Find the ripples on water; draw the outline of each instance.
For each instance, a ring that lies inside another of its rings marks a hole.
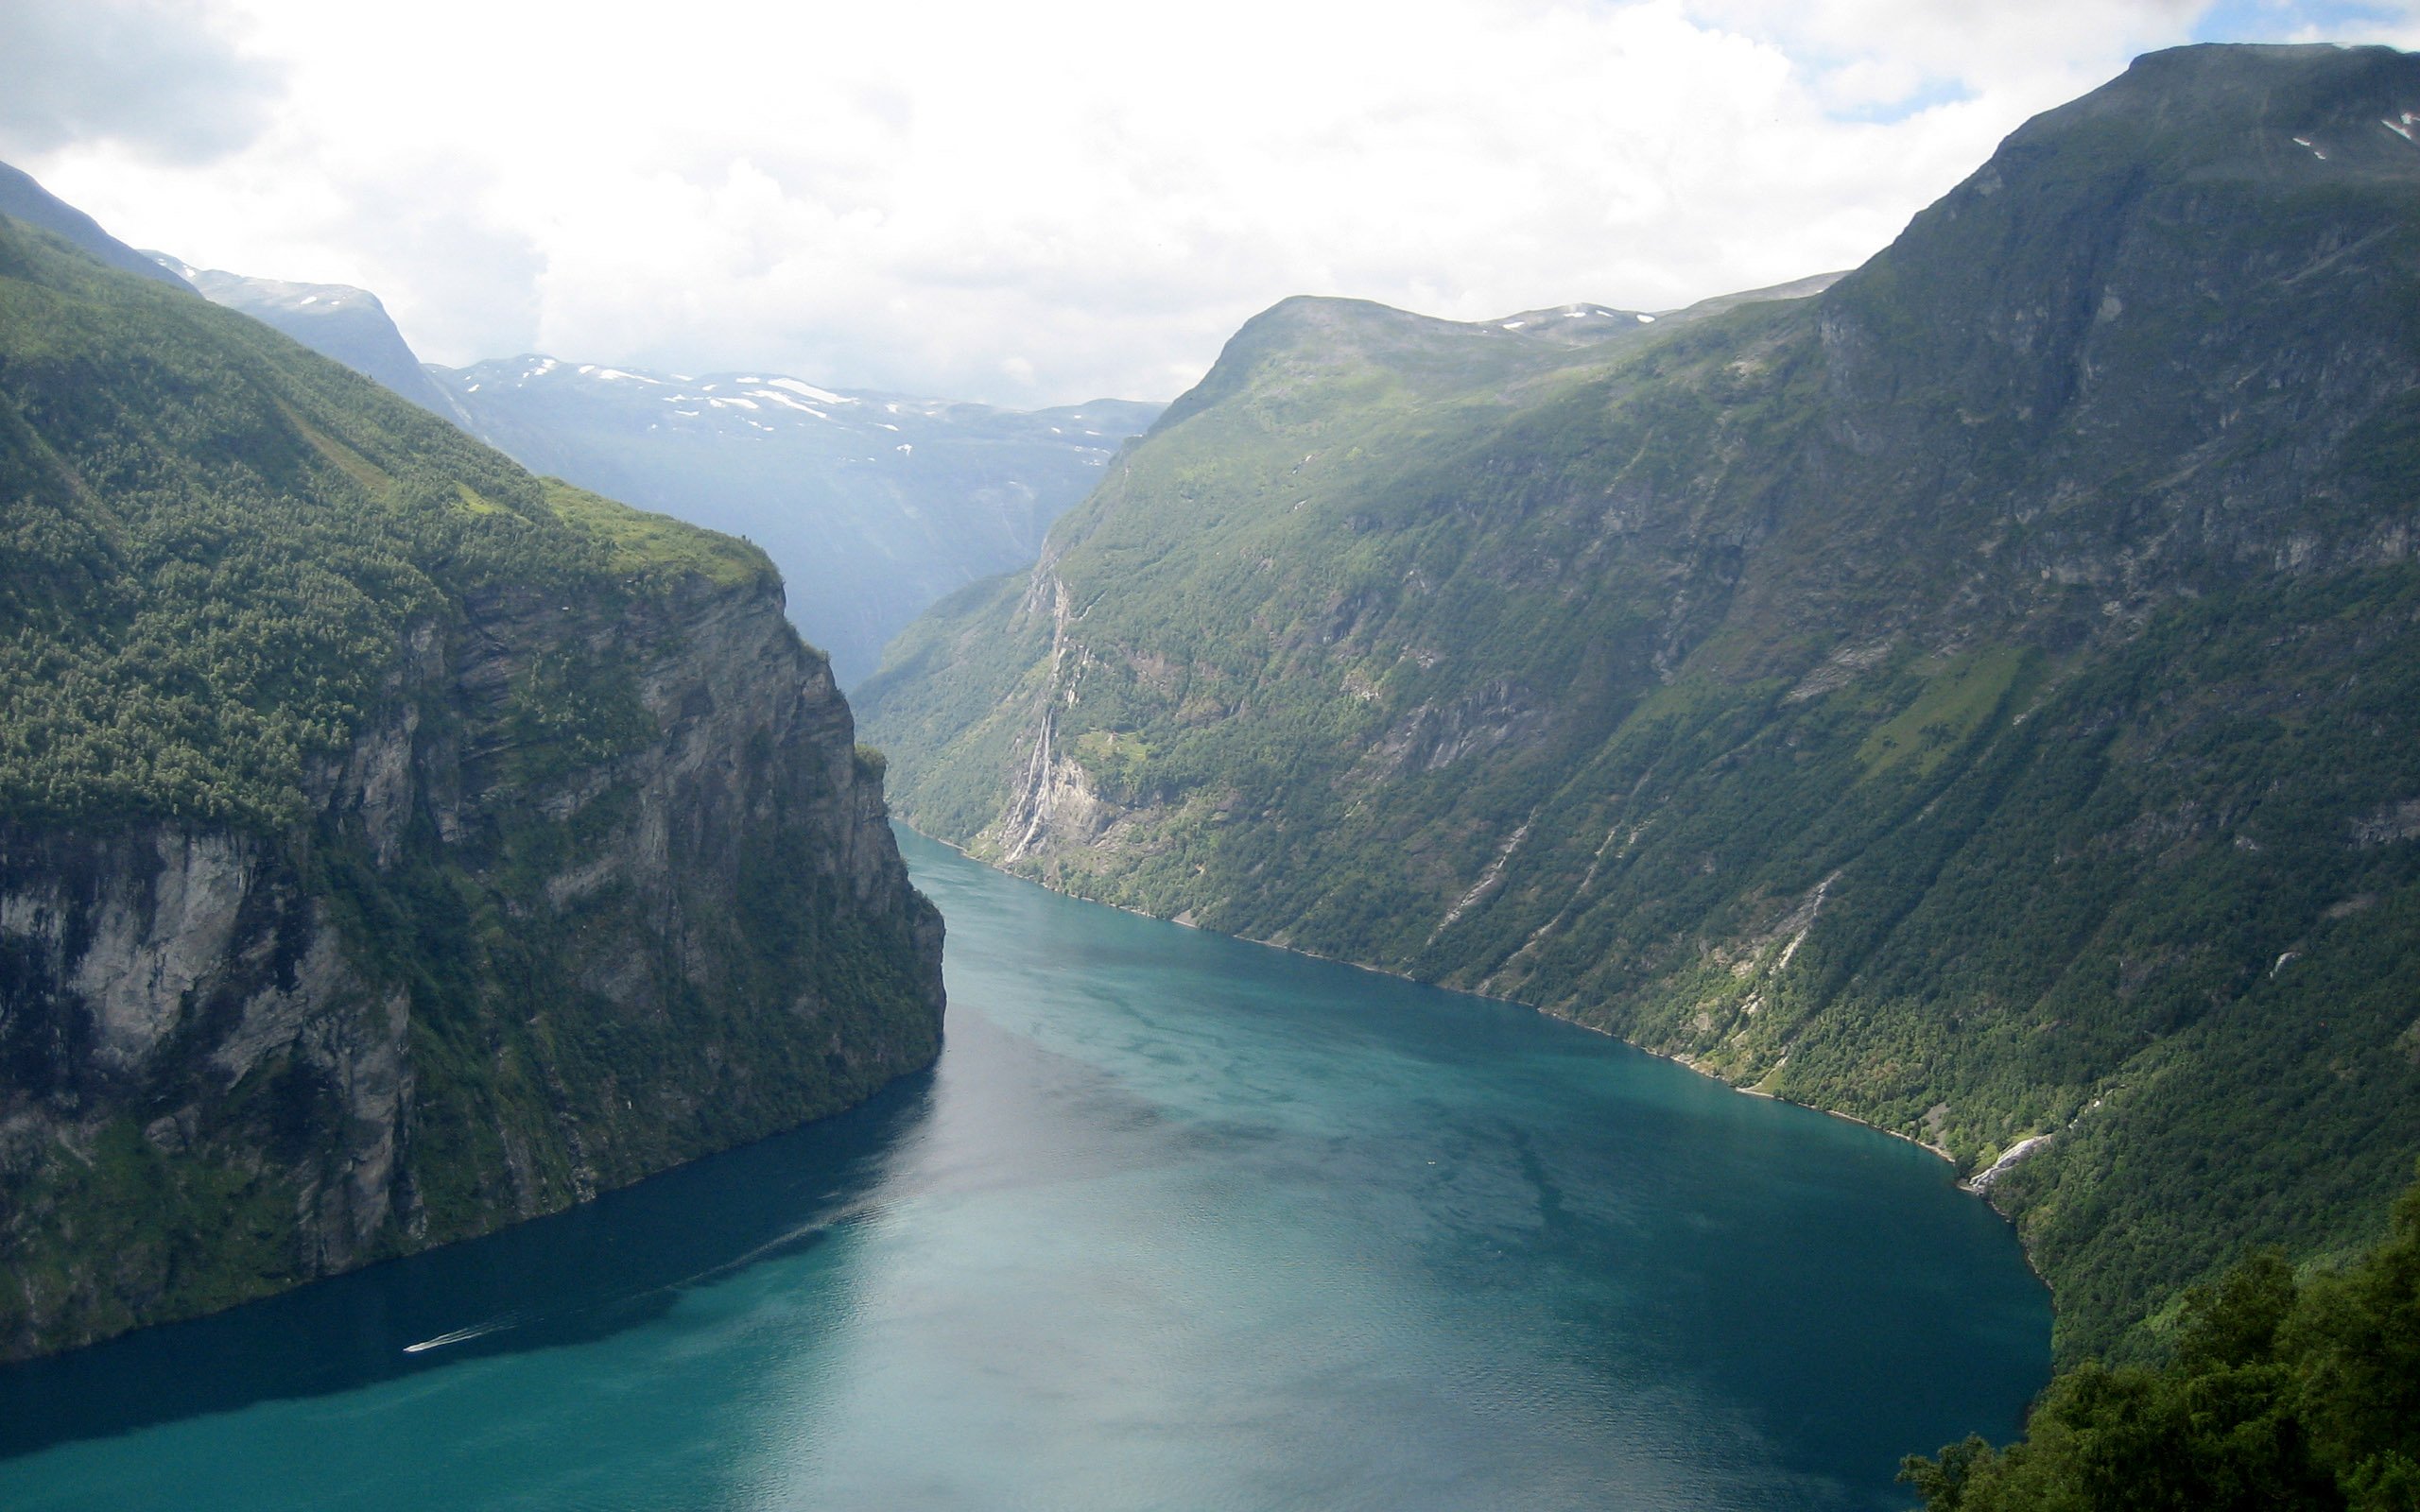
[[[567,1214],[196,1322],[0,1374],[1,1504],[12,1508],[1859,1508],[1905,1505],[1890,1480],[1898,1455],[1978,1431],[2006,1435],[2047,1372],[2048,1305],[2006,1229],[1920,1150],[1833,1119],[1732,1093],[1669,1065],[1531,1014],[1057,899],[903,834],[918,880],[949,919],[950,1039],[941,1066],[853,1114],[669,1174]]]

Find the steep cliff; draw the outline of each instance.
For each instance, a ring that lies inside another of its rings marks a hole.
[[[1517,319],[1464,327],[1340,301],[1290,301],[1259,317],[1052,537],[1031,576],[968,588],[905,633],[859,697],[913,823],[1058,886],[1162,915],[1538,1004],[1763,1091],[1849,1112],[1942,1149],[1989,1184],[2053,1281],[2067,1352],[2139,1345],[2136,1324],[2249,1240],[2339,1253],[2364,1242],[2420,1146],[2420,1059],[2406,981],[2420,950],[2420,851],[2407,824],[2420,717],[2420,58],[2318,48],[2193,48],[2149,57],[2096,94],[2031,122],[1874,261],[1814,296],[1704,308],[1569,346]]]
[[[100,268],[19,224],[0,224],[0,1359],[60,1349],[494,1228],[844,1107],[935,1057],[941,1036],[940,918],[910,887],[887,825],[878,767],[860,753],[827,663],[789,628],[772,568],[755,549],[527,475],[449,427],[241,317]]]

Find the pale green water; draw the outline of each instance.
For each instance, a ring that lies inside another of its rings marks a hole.
[[[661,1177],[560,1218],[0,1377],[0,1507],[52,1508],[1700,1508],[1900,1506],[1895,1459],[1977,1430],[2005,1437],[2047,1373],[2048,1303],[2007,1230],[1923,1151],[1842,1122],[1733,1093],[1665,1063],[1531,1014],[1066,902],[903,835],[917,879],[949,919],[950,1040],[940,1068],[859,1112]],[[408,1355],[404,1346],[475,1328],[492,1332]]]

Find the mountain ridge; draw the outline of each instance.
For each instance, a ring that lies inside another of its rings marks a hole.
[[[2395,128],[2420,102],[2420,59],[2320,47],[2152,54],[2103,91],[2031,121],[1878,256],[1812,297],[1725,304],[1575,350],[1346,304],[1289,300],[1243,327],[1215,368],[1054,531],[1033,573],[962,589],[906,631],[859,698],[910,823],[1051,885],[1144,911],[1540,1005],[1756,1090],[1830,1108],[1945,1149],[1970,1174],[2035,1141],[1988,1185],[2055,1287],[2063,1355],[2155,1348],[2180,1289],[2252,1241],[2349,1254],[2420,1150],[2410,1012],[2393,993],[2420,902],[2396,815],[2409,784],[2420,497],[2420,150]]]
[[[181,274],[110,235],[92,216],[52,195],[32,177],[10,164],[0,163],[0,213],[58,236],[104,265],[193,293],[198,292]]]
[[[431,380],[375,294],[352,285],[293,282],[196,267],[162,251],[144,253],[179,277],[212,302],[248,314],[440,417],[471,430],[468,414]]]

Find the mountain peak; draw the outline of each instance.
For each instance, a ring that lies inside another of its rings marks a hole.
[[[2085,432],[2115,423],[2116,407],[2089,424],[2077,419],[2095,404],[2128,406],[2129,425],[2166,424],[2183,441],[2228,411],[2213,368],[2197,386],[2156,380],[2162,343],[2222,319],[2238,331],[2262,327],[2272,338],[2241,350],[2284,362],[2319,300],[2389,311],[2420,182],[2420,58],[2382,48],[2210,45],[2154,53],[2100,90],[2025,123],[1987,162],[1824,297],[1823,322],[1830,380],[1851,444],[1869,452],[1929,435],[1968,459],[1998,447],[2028,453],[2063,429],[2076,445],[2100,445]],[[2314,403],[2323,373],[2292,386],[2272,371],[2242,401],[2302,406]],[[2138,399],[2155,393],[2171,413],[2145,410]],[[2328,432],[2335,423],[2315,411],[2305,418]],[[1888,347],[1902,356],[1887,366],[1873,359]]]
[[[166,252],[145,253],[157,267],[169,270],[212,302],[246,314],[442,418],[461,423],[463,412],[428,376],[376,295],[353,285],[280,280],[196,267]]]
[[[2157,173],[2286,179],[2298,183],[2321,182],[2354,172],[2382,172],[2406,180],[2420,174],[2420,148],[2414,146],[2411,116],[2420,113],[2420,57],[2381,46],[2220,44],[2188,45],[2143,55],[2116,79],[2071,103],[2034,117],[2009,137],[1978,179],[2048,152],[2085,153],[2095,162],[2130,159]]]

